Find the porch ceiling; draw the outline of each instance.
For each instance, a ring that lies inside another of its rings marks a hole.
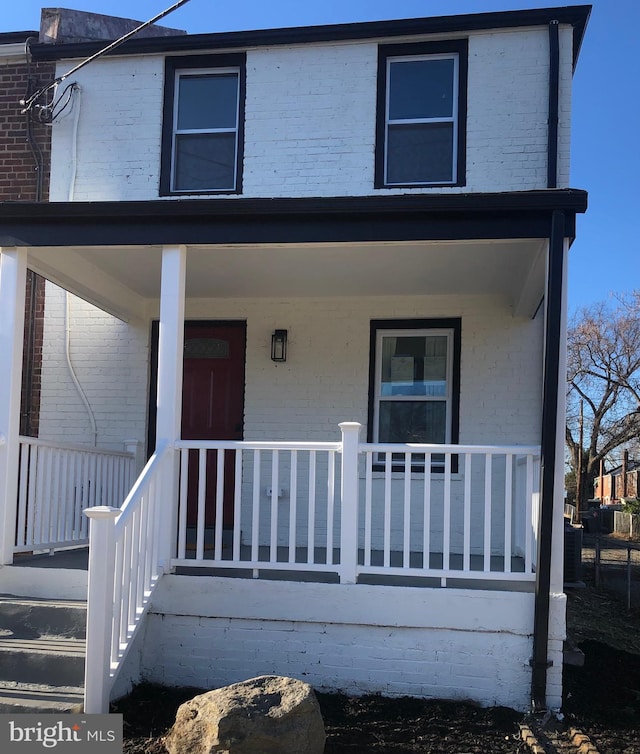
[[[545,240],[537,239],[496,240],[307,244],[291,244],[187,246],[187,298],[363,296],[368,295],[481,294],[506,296],[518,314],[532,314],[543,296]],[[35,247],[29,249],[29,266],[42,275],[100,307],[125,319],[143,314],[148,303],[158,299],[160,288],[161,246],[94,247]]]

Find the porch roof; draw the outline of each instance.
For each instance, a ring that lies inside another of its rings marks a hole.
[[[586,210],[586,192],[568,189],[496,194],[455,194],[289,199],[162,200],[147,202],[0,203],[0,246],[27,246],[29,266],[45,277],[122,319],[145,315],[147,302],[159,299],[162,245],[185,245],[188,251],[186,296],[191,298],[383,295],[483,294],[509,297],[516,314],[531,316],[544,296],[544,254],[555,210],[565,215],[567,238],[575,235],[575,214]]]
[[[325,197],[266,199],[239,198],[96,202],[0,202],[0,246],[94,246],[155,244],[288,243],[529,238],[549,238],[552,211],[564,211],[566,234],[572,239],[575,235],[575,215],[587,211],[587,192],[575,189],[549,189],[523,192],[486,193],[415,194],[362,197]]]

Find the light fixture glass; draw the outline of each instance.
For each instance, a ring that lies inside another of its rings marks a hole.
[[[271,342],[271,359],[275,362],[285,362],[287,353],[287,329],[278,329],[273,332]]]

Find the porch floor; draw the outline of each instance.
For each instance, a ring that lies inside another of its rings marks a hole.
[[[259,547],[258,558],[266,567],[253,570],[252,566],[227,568],[203,565],[193,566],[181,564],[175,568],[176,575],[217,576],[232,578],[256,578],[266,580],[327,583],[339,583],[338,574],[331,571],[332,565],[326,565],[327,571],[310,571],[298,570],[307,560],[307,547],[296,548],[297,570],[269,570],[269,547]],[[57,551],[53,553],[21,554],[15,556],[14,566],[28,568],[49,568],[79,570],[88,570],[88,547]],[[448,576],[445,584],[449,588],[531,592],[536,586],[531,582],[506,581],[482,579],[465,579],[462,570],[462,555],[452,554],[450,558],[450,569],[462,571],[460,578]],[[358,583],[393,586],[413,586],[433,588],[442,588],[441,578],[437,576],[382,574],[361,574]],[[430,569],[442,569],[443,553],[430,553]],[[316,564],[327,564],[327,548],[315,548],[314,559]],[[484,562],[481,555],[472,555],[470,561],[471,571],[482,571]],[[503,568],[503,557],[493,555],[490,562],[491,572],[500,572]],[[512,573],[524,572],[523,558],[512,557],[511,568]],[[383,566],[384,558],[382,551],[372,551],[371,566]],[[402,553],[395,551],[390,553],[390,563],[392,567],[402,567]],[[411,553],[410,566],[418,569],[422,564],[422,553]],[[286,563],[288,559],[288,548],[282,547],[278,549],[277,563]],[[242,560],[250,560],[251,548],[242,546],[240,555]],[[364,561],[364,553],[360,549],[358,561],[361,565]],[[187,560],[195,558],[195,552],[187,551]],[[206,548],[205,559],[212,559],[212,552]],[[334,562],[339,561],[339,552],[334,550]]]
[[[21,553],[14,556],[13,566],[20,567],[45,568],[51,568],[67,570],[88,570],[88,547],[54,551],[51,555],[49,552],[36,554]]]

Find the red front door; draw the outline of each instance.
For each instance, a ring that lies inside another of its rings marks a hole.
[[[185,324],[185,335],[182,416],[182,438],[200,440],[241,440],[243,435],[244,392],[246,329],[245,323],[225,323],[190,322]],[[225,455],[224,484],[223,527],[233,526],[234,465],[236,454],[228,450]],[[205,527],[213,526],[215,522],[215,509],[217,457],[213,450],[207,453],[207,470]],[[192,450],[189,457],[188,526],[195,526],[197,515],[198,473],[198,453]]]

